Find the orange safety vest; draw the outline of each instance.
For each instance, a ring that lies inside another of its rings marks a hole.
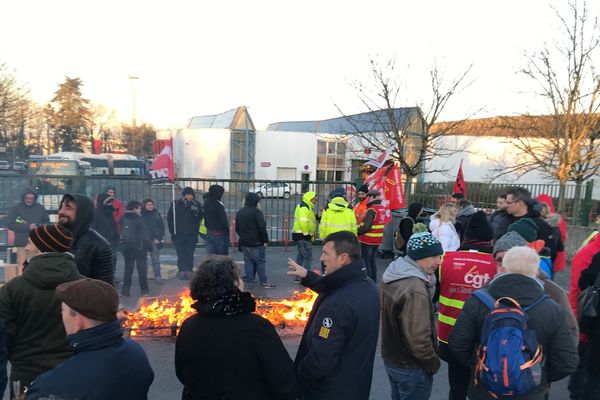
[[[484,287],[493,277],[496,273],[496,267],[492,255],[475,251],[450,251],[445,253],[439,271],[440,288],[439,309],[437,327],[437,335],[439,341],[447,344],[452,330],[459,316],[468,297],[475,291]]]
[[[368,197],[364,199],[364,200],[360,202],[355,206],[354,211],[356,217],[357,223],[359,226],[361,224],[366,214],[367,210]]]
[[[380,204],[376,204],[368,208],[377,212],[370,230],[366,233],[358,236],[359,242],[370,245],[380,245],[382,242],[384,230],[386,219],[386,208]],[[363,224],[361,221],[361,227]]]

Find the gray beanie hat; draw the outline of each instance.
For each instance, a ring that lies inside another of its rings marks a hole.
[[[411,259],[416,261],[433,256],[440,256],[444,254],[443,249],[439,241],[428,232],[420,232],[411,235],[407,243],[407,254]]]
[[[495,242],[493,250],[494,257],[498,252],[507,251],[513,247],[522,246],[528,246],[528,242],[518,233],[515,231],[510,231],[502,236]]]

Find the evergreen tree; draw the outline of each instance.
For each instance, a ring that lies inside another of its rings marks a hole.
[[[92,143],[90,142],[88,132],[91,119],[91,113],[89,107],[89,100],[82,97],[81,87],[83,84],[80,78],[70,78],[65,75],[65,81],[59,85],[59,87],[50,103],[51,109],[47,113],[51,121],[54,137],[54,143],[60,146],[62,151],[76,151],[91,150]]]

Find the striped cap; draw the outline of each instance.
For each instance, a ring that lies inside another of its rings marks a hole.
[[[29,233],[29,238],[41,252],[67,252],[70,248],[73,238],[71,232],[66,228],[61,225],[53,224],[55,225],[44,225],[33,228]]]

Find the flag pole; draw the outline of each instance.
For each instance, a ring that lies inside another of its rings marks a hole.
[[[176,236],[177,234],[176,214],[175,199],[175,190],[176,180],[174,166],[174,151],[173,138],[172,135],[170,139],[171,151],[171,159],[170,164],[171,170],[173,174],[172,192],[172,196],[173,218],[173,222],[174,232]]]

